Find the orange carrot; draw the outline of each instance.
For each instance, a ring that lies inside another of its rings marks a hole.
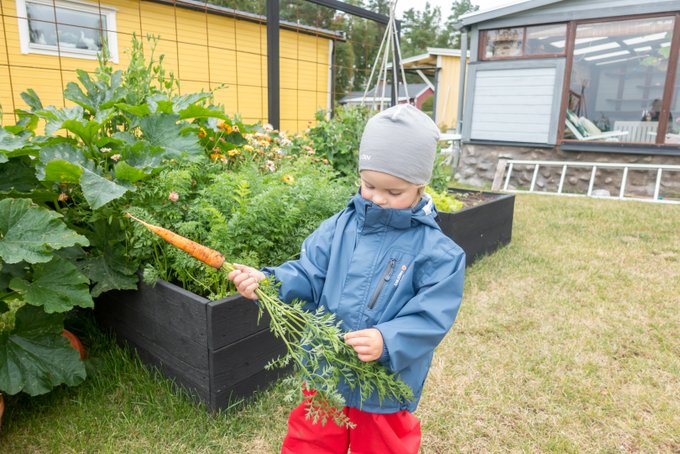
[[[217,269],[221,268],[225,261],[224,257],[220,252],[202,245],[162,227],[147,223],[126,212],[126,217],[130,218],[142,224],[148,229],[159,236],[172,245],[186,252],[207,265]]]

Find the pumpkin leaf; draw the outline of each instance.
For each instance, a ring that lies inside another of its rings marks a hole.
[[[109,202],[122,196],[131,188],[104,176],[94,166],[93,162],[88,160],[81,151],[71,143],[58,143],[44,147],[40,154],[40,158],[43,166],[38,168],[38,177],[44,180],[66,183],[80,184],[85,198],[92,209],[97,209]]]
[[[201,153],[201,149],[196,135],[181,135],[182,124],[178,124],[179,116],[175,114],[162,114],[154,114],[138,119],[138,124],[144,135],[144,137],[151,145],[160,147],[164,150],[165,158],[178,158],[188,154],[189,155]]]
[[[23,157],[21,158],[11,159],[0,167],[0,193],[8,193],[12,191],[23,192],[31,192],[34,194],[39,192],[39,182],[36,177],[34,168],[29,158]]]
[[[192,104],[183,109],[179,113],[180,119],[197,118],[218,118],[224,120],[228,118],[224,113],[217,110],[208,108],[201,106]]]
[[[10,288],[18,292],[24,301],[31,305],[44,307],[46,313],[65,312],[76,306],[88,308],[95,307],[89,289],[89,279],[84,275],[69,261],[59,256],[55,255],[50,262],[43,264],[37,264],[33,266],[32,282],[19,278],[12,279],[9,284]]]
[[[93,224],[93,231],[90,235],[93,253],[98,251],[99,255],[91,255],[77,263],[80,271],[86,275],[94,285],[91,291],[92,296],[96,297],[107,291],[117,289],[136,289],[138,280],[135,273],[138,268],[137,264],[133,263],[125,254],[125,250],[119,246],[124,240],[124,233],[120,224],[114,222],[110,224],[103,219]]]
[[[10,264],[25,261],[29,263],[44,263],[50,261],[53,255],[53,250],[72,246],[77,244],[85,246],[89,244],[87,238],[76,233],[68,228],[61,219],[59,214],[50,210],[32,205],[30,200],[9,198],[0,200],[0,259]]]
[[[0,391],[12,395],[22,391],[32,396],[44,394],[56,386],[63,384],[74,386],[80,384],[86,377],[86,371],[78,351],[72,348],[68,340],[62,336],[63,328],[63,314],[47,314],[40,308],[26,304],[16,312],[15,325],[13,331],[0,333]]]
[[[121,197],[131,188],[122,185],[116,182],[103,177],[95,172],[86,169],[81,176],[80,183],[84,196],[91,208],[95,210],[101,207],[111,201]]]

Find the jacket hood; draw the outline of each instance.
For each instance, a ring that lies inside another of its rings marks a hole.
[[[436,221],[437,210],[430,196],[425,192],[416,206],[412,208],[402,209],[383,208],[362,197],[360,189],[351,200],[348,205],[349,208],[355,210],[358,224],[363,231],[390,227],[397,229],[406,229],[418,224],[423,224],[435,228],[439,230],[440,228]]]

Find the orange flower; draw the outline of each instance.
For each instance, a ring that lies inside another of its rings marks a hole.
[[[282,177],[282,179],[283,181],[288,184],[293,184],[294,182],[295,181],[293,176],[288,174],[287,174]]]
[[[200,128],[198,135],[199,138],[204,138],[208,135],[207,134],[204,128]]]
[[[231,126],[228,124],[224,122],[218,124],[218,128],[225,132],[226,134],[230,134],[233,130]]]
[[[211,155],[210,153],[210,157],[213,161],[217,161],[218,159],[224,162],[226,162],[226,158],[223,154],[219,153],[212,153]]]

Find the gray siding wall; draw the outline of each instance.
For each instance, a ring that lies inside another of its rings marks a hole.
[[[553,60],[533,60],[498,62],[470,65],[470,92],[472,96],[468,99],[465,117],[469,119],[465,124],[463,135],[465,140],[480,140],[551,144],[556,144],[557,128],[564,72],[564,59]]]

